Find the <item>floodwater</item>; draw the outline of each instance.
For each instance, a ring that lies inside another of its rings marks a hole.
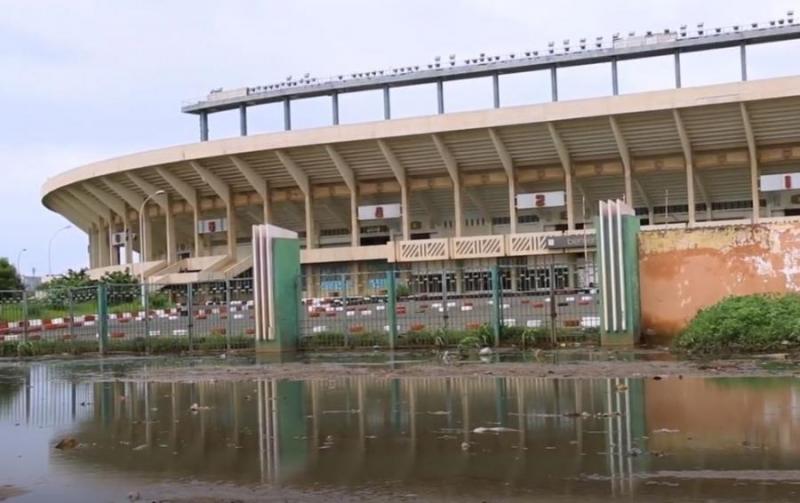
[[[342,500],[577,501],[800,501],[800,380],[792,378],[581,379],[470,377],[389,379],[349,376],[297,381],[283,380],[215,381],[186,383],[146,382],[124,379],[132,372],[175,363],[168,360],[135,360],[100,363],[93,361],[25,363],[0,366],[0,500],[21,501],[338,501]],[[73,449],[55,449],[55,443],[70,436],[80,443]]]

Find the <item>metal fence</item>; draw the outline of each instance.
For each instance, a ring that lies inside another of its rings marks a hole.
[[[320,294],[306,300],[301,315],[301,346],[306,348],[323,347],[411,347],[436,345],[449,346],[465,343],[471,345],[551,345],[597,338],[599,329],[599,299],[593,265],[559,263],[552,259],[543,259],[533,264],[497,266],[473,270],[464,269],[431,271],[395,270],[379,273],[340,273],[320,276]]]
[[[106,284],[88,287],[51,289],[34,292],[0,291],[0,342],[29,342],[40,341],[54,345],[49,352],[95,351],[99,350],[129,352],[158,352],[192,350],[221,350],[254,347],[254,332],[252,279],[236,279],[227,281],[177,285],[124,285]],[[11,346],[3,345],[3,351],[12,351]]]
[[[548,256],[529,263],[470,269],[425,270],[421,269],[395,269],[358,273],[324,274],[313,279],[317,290],[300,305],[299,339],[301,348],[403,348],[464,345],[479,346],[556,344],[595,338],[599,327],[599,301],[592,264],[562,263]],[[253,286],[251,278],[179,285],[102,285],[78,288],[50,289],[36,292],[0,291],[0,343],[41,341],[57,345],[48,352],[102,351],[165,352],[246,348],[255,346]],[[16,346],[0,344],[3,352],[18,351]]]

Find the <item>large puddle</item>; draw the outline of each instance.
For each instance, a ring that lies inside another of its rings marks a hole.
[[[128,381],[124,376],[152,365],[173,365],[168,361],[139,360],[131,363],[55,362],[0,366],[0,501],[5,494],[15,501],[153,501],[415,500],[495,501],[500,499],[550,501],[595,501],[643,499],[658,501],[800,501],[800,380],[789,378],[582,379],[469,377],[381,379],[362,375],[303,381],[279,380],[217,381],[182,383]],[[80,443],[71,449],[55,449],[55,443],[70,436]]]

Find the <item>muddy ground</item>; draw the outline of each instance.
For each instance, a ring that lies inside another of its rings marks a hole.
[[[230,365],[223,361],[187,367],[151,368],[130,373],[126,379],[166,382],[186,382],[285,378],[299,380],[313,380],[340,377],[366,376],[388,379],[396,378],[465,377],[474,376],[564,378],[610,378],[643,377],[652,378],[778,376],[800,376],[800,359],[787,354],[766,355],[709,360],[676,359],[667,351],[643,351],[620,353],[598,352],[592,360],[585,351],[566,352],[538,352],[525,361],[455,360],[438,354],[422,360],[400,359],[394,362],[366,363],[362,361],[340,362],[318,361],[311,362],[257,363],[250,365]]]

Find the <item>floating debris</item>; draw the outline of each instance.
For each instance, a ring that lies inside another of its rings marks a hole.
[[[55,446],[56,449],[65,450],[71,449],[76,447],[79,445],[79,441],[73,437],[66,437],[58,442]]]
[[[486,433],[491,433],[512,432],[516,432],[520,430],[518,430],[506,427],[479,427],[472,429],[473,433],[479,434]]]

